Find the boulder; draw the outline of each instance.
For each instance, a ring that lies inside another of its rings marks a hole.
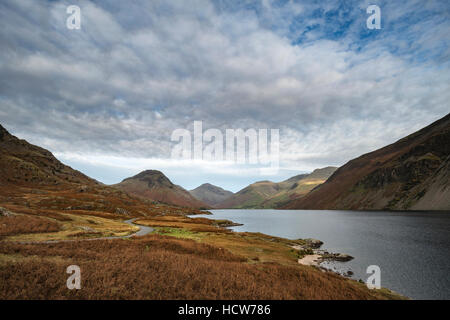
[[[310,248],[314,248],[316,249],[320,248],[323,244],[323,242],[319,240],[310,238],[308,239],[304,239],[305,243],[306,241],[308,245]]]

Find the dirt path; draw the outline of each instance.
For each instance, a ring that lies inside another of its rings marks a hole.
[[[143,236],[148,234],[154,231],[154,228],[148,227],[149,226],[138,225],[134,224],[134,221],[138,218],[135,218],[131,219],[124,221],[125,223],[130,225],[132,226],[136,226],[140,228],[140,230],[135,233],[132,234],[127,236],[124,236],[124,238],[128,238],[132,236]],[[123,237],[118,237],[121,238]]]

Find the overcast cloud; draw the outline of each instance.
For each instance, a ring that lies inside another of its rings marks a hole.
[[[67,1],[3,0],[0,4],[0,123],[14,134],[50,150],[62,161],[106,183],[114,183],[143,169],[161,169],[175,182],[190,189],[204,182],[210,182],[236,191],[255,180],[271,179],[277,181],[299,173],[330,165],[338,166],[357,156],[393,142],[449,113],[450,89],[450,5],[448,1],[341,1],[186,1]],[[171,160],[171,132],[178,127],[192,130],[194,120],[202,120],[204,128],[280,129],[280,172],[275,176],[261,176],[255,167],[202,162],[183,162]],[[371,4],[380,5],[382,15],[382,30],[366,29],[366,8]],[[76,3],[81,9],[81,30],[66,29],[66,7]]]

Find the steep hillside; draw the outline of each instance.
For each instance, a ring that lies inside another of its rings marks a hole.
[[[224,189],[213,185],[208,183],[206,183],[194,189],[189,191],[192,196],[198,199],[211,206],[214,206],[219,203],[225,200],[234,194],[232,192]]]
[[[181,187],[174,184],[161,172],[156,170],[146,170],[132,177],[123,180],[121,183],[114,185],[114,187],[126,192],[143,198],[161,202],[163,203],[185,207],[200,208],[207,208],[210,206],[195,198],[186,190]]]
[[[284,208],[313,209],[335,209],[378,210],[382,209],[397,210],[450,210],[450,114],[421,130],[385,147],[350,161],[335,172],[326,182],[304,197],[288,203]]]
[[[277,208],[287,203],[293,199],[299,198],[306,194],[312,189],[326,180],[336,169],[334,166],[321,169],[316,169],[312,174],[304,174],[298,175],[281,182],[277,183],[269,181],[263,181],[254,183],[243,189],[224,201],[215,206],[219,208]]]
[[[71,168],[63,164],[59,161],[47,150],[31,144],[12,135],[4,128],[0,124],[0,185],[45,186],[57,186],[78,184],[91,185],[98,185],[98,182]]]

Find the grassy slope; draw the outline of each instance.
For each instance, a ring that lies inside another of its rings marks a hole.
[[[294,244],[306,244],[301,240],[289,240],[256,233],[235,233],[217,226],[229,223],[201,218],[188,218],[177,212],[160,212],[140,218],[139,223],[155,227],[157,233],[139,238],[44,244],[23,244],[7,241],[12,239],[45,240],[51,238],[68,238],[62,231],[16,235],[2,239],[0,246],[0,299],[65,299],[69,298],[92,299],[383,299],[400,298],[386,290],[374,291],[368,290],[364,285],[328,272],[323,272],[314,268],[299,265],[296,260],[304,253],[290,248]],[[75,226],[94,226],[106,235],[115,227],[117,232],[127,232],[129,227],[121,222],[117,216],[99,217],[111,213],[92,211],[61,213],[40,218],[57,222],[61,230],[69,230]],[[65,268],[73,263],[82,268],[82,290],[76,291],[67,290]],[[0,217],[0,226],[2,221],[6,217]]]
[[[383,291],[370,291],[361,284],[344,279],[331,273],[323,273],[308,267],[292,267],[275,264],[253,264],[245,263],[242,258],[223,249],[191,240],[155,235],[150,235],[141,239],[92,241],[76,243],[62,243],[50,245],[27,245],[0,243],[0,299],[371,299],[392,297]],[[66,281],[68,276],[65,272],[67,266],[73,264],[80,265],[82,278],[82,290],[67,290]]]

